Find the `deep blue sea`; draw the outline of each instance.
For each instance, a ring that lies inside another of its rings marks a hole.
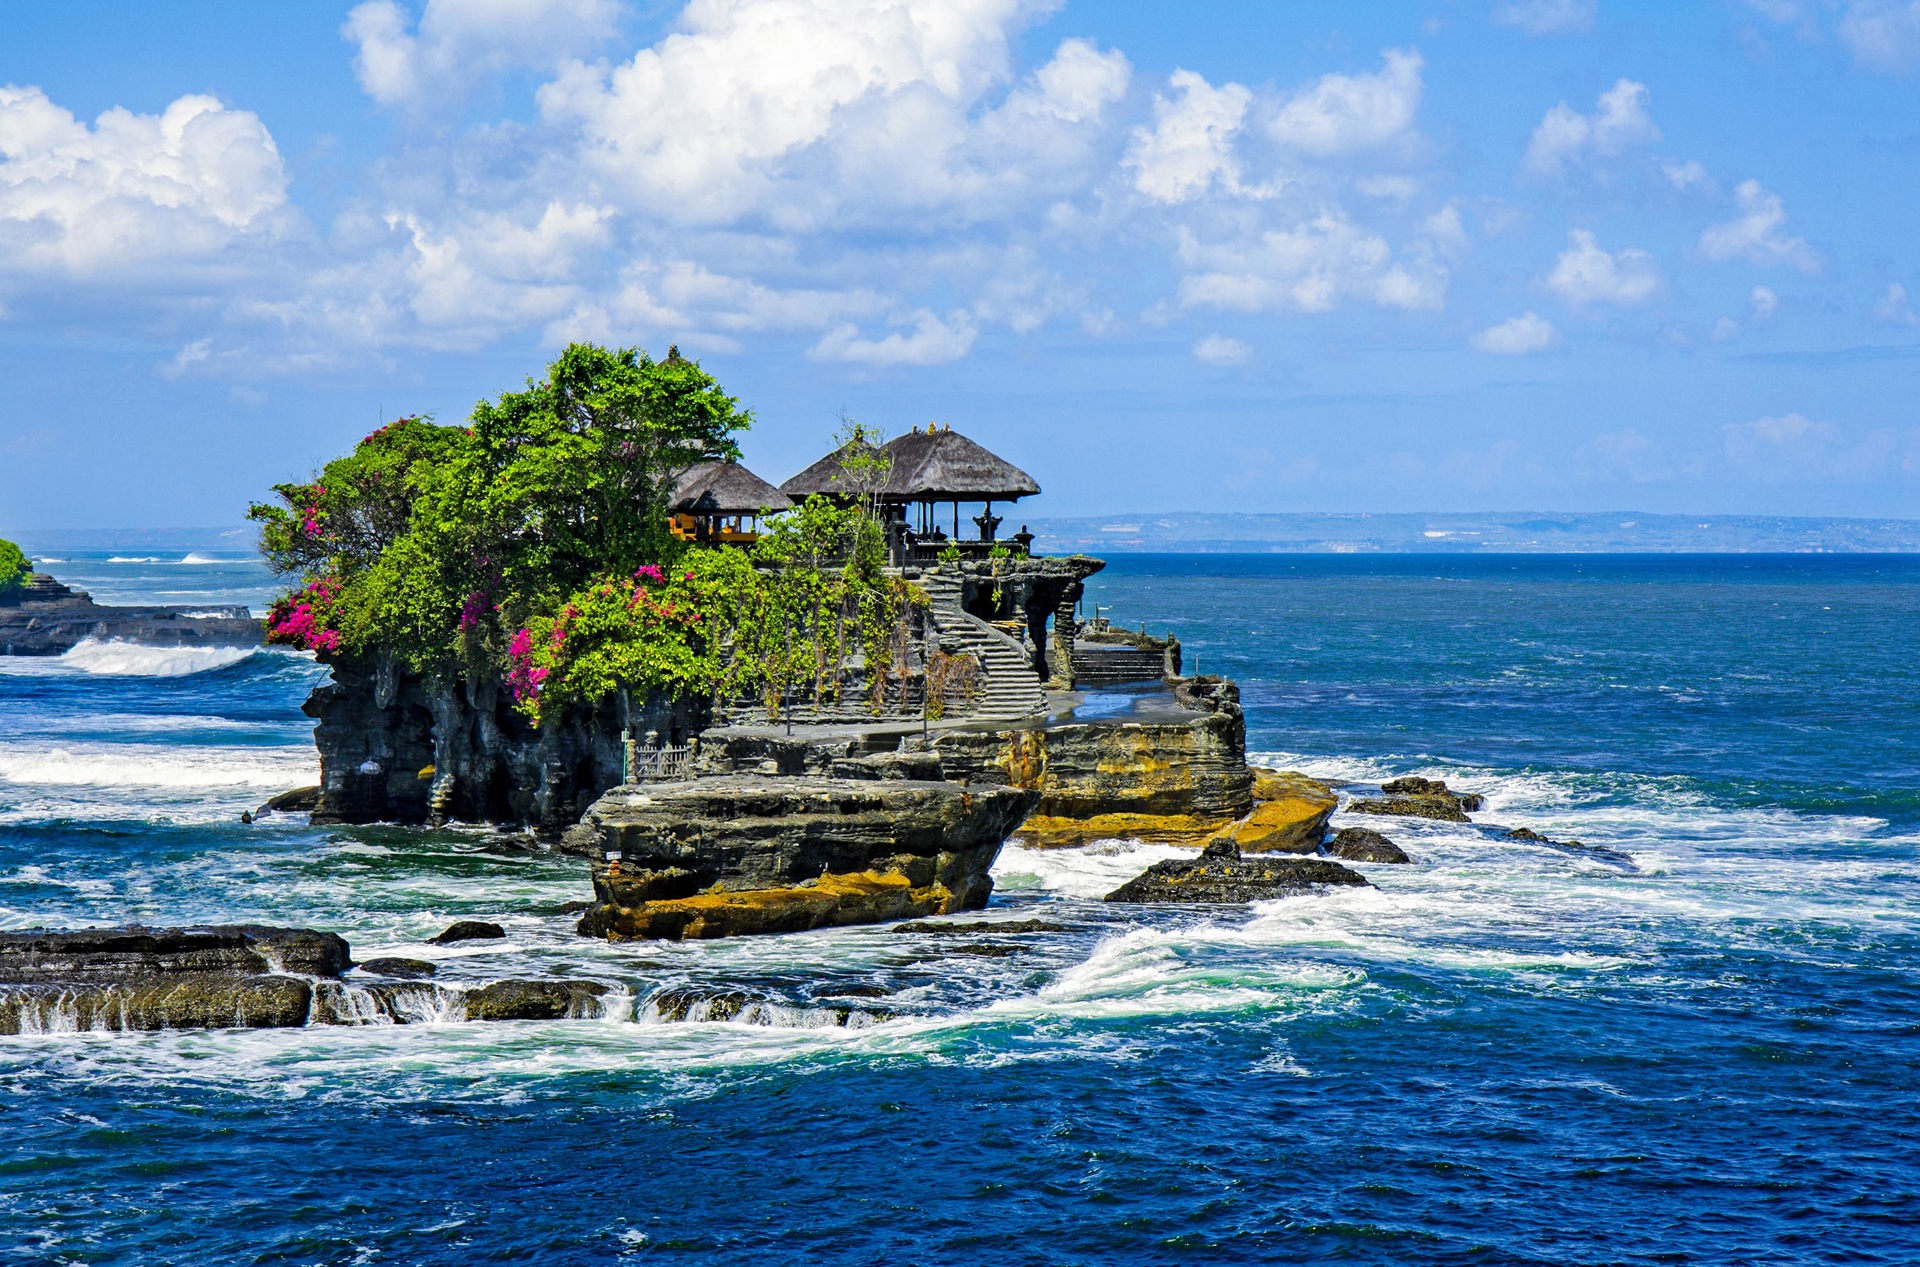
[[[1064,926],[1004,958],[957,952],[962,942],[856,929],[738,942],[610,946],[576,938],[560,905],[587,895],[580,862],[507,847],[490,834],[239,824],[238,813],[315,770],[302,699],[323,671],[289,653],[160,652],[107,645],[0,670],[0,927],[250,920],[336,929],[358,953],[435,958],[448,982],[548,973],[600,978],[618,989],[604,1021],[0,1038],[0,1263],[277,1264],[680,1263],[966,1264],[1347,1263],[1378,1264],[1913,1263],[1920,1248],[1920,557],[1115,557],[1088,595],[1118,622],[1180,633],[1190,665],[1241,681],[1253,753],[1357,788],[1418,772],[1488,796],[1476,820],[1624,850],[1632,868],[1455,825],[1387,820],[1413,865],[1362,867],[1376,886],[1243,908],[1107,908],[1097,897],[1174,848],[1114,840],[1075,850],[1006,849],[988,918],[1040,918]],[[254,562],[208,555],[111,559],[56,552],[46,569],[117,601],[264,602],[269,582]],[[755,1023],[660,1023],[646,1000],[685,983],[746,986],[786,1001]],[[879,986],[896,1018],[851,1029],[824,1026],[815,995],[851,985]],[[422,944],[456,916],[503,922],[506,943]]]

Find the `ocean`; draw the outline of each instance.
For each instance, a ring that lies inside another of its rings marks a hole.
[[[281,814],[244,826],[238,815],[316,771],[302,700],[324,672],[302,655],[85,646],[53,662],[0,662],[0,927],[260,921],[339,931],[357,954],[433,958],[449,983],[553,973],[612,985],[600,1020],[139,1034],[53,1033],[0,1040],[0,1264],[906,1263],[1804,1264],[1920,1262],[1920,557],[1879,556],[1117,556],[1090,584],[1086,610],[1181,637],[1189,666],[1240,680],[1253,759],[1361,787],[1402,774],[1434,775],[1488,798],[1474,825],[1373,819],[1414,858],[1410,866],[1356,864],[1376,886],[1237,908],[1107,907],[1100,895],[1176,849],[1117,840],[1071,850],[1005,849],[986,920],[1043,920],[1053,931],[940,939],[867,928],[715,943],[610,946],[575,937],[566,904],[588,895],[582,866],[475,829],[312,828]],[[218,552],[115,555],[53,550],[44,568],[111,601],[264,605],[272,585],[258,562]],[[651,1000],[681,986],[745,989],[770,1000],[745,1023],[663,1022]],[[1632,865],[1500,838],[1482,826],[1521,827],[1626,853]],[[424,945],[454,918],[497,920],[506,941]]]

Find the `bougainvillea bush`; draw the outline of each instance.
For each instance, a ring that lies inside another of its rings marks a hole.
[[[598,700],[616,691],[761,697],[774,707],[798,690],[823,700],[839,693],[842,664],[857,651],[882,689],[901,641],[895,632],[915,597],[885,571],[884,537],[870,507],[841,507],[817,498],[780,518],[751,551],[681,542],[667,530],[666,498],[681,472],[700,461],[738,457],[734,437],[751,417],[691,360],[576,344],[567,348],[538,383],[477,406],[465,428],[406,417],[373,433],[307,483],[276,485],[277,502],[253,506],[265,555],[297,585],[268,612],[268,640],[332,656],[389,655],[422,675],[495,674],[518,709],[537,721],[573,700]]]

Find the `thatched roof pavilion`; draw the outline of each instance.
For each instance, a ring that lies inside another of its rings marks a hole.
[[[754,516],[764,511],[786,509],[792,503],[786,494],[735,461],[712,461],[691,467],[680,478],[668,498],[668,509],[675,513]]]
[[[980,527],[982,540],[990,542],[1000,519],[992,515],[992,503],[1038,494],[1041,490],[1033,477],[951,428],[929,425],[924,431],[917,428],[886,443],[881,449],[890,461],[886,480],[876,491],[879,502],[899,508],[902,519],[908,506],[920,506],[918,530],[944,541],[932,509],[936,503],[953,503],[954,538],[959,538],[960,503],[987,503],[983,515],[972,517]],[[849,487],[844,471],[851,444],[815,462],[780,487],[797,502],[812,494],[851,498],[858,491]]]

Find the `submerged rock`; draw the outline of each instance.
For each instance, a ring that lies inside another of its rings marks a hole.
[[[608,987],[595,982],[576,980],[502,980],[468,991],[464,999],[466,1017],[472,1020],[540,1020],[592,1018],[599,1015],[598,1000],[608,992]]]
[[[462,941],[503,939],[506,935],[501,925],[487,921],[461,920],[454,923],[437,935],[429,940],[429,944],[448,944]]]
[[[1382,863],[1410,863],[1409,857],[1399,846],[1380,833],[1364,828],[1342,828],[1326,846],[1326,853],[1343,860]]]
[[[1001,935],[1066,931],[1065,925],[1039,920],[1021,920],[1017,921],[972,921],[940,922],[920,921],[897,924],[885,931],[896,934],[919,934],[936,936]]]
[[[1527,828],[1517,828],[1504,830],[1500,836],[1505,839],[1537,844],[1563,852],[1584,855],[1631,868],[1637,865],[1629,853],[1604,846],[1589,845],[1577,840],[1558,841]]]
[[[591,868],[597,901],[577,925],[583,935],[613,938],[705,938],[879,922],[983,907],[993,886],[988,871],[1003,842],[1038,798],[1028,789],[906,779],[847,779],[736,775],[617,790],[598,801],[561,846],[599,859],[608,850],[621,854],[617,865],[597,860]]]
[[[267,974],[247,975],[219,972],[190,972],[113,981],[13,983],[0,984],[0,1034],[44,1033],[70,1031],[296,1027],[308,1022],[314,987],[305,978]]]
[[[1365,886],[1369,883],[1360,874],[1329,860],[1292,857],[1243,858],[1238,847],[1228,840],[1214,840],[1194,859],[1172,859],[1153,864],[1148,870],[1106,896],[1105,901],[1137,903],[1241,903],[1309,893],[1322,885]]]
[[[1337,796],[1329,785],[1297,772],[1258,771],[1253,790],[1258,802],[1246,817],[1220,830],[1210,839],[1231,841],[1244,852],[1281,852],[1307,854],[1317,852],[1329,821],[1337,805]]]
[[[366,972],[381,976],[409,979],[420,979],[434,977],[438,967],[430,961],[401,957],[383,957],[361,963],[359,967]]]
[[[646,1016],[659,1022],[682,1023],[731,1022],[791,1028],[857,1028],[891,1019],[896,1014],[886,1009],[859,1008],[835,1004],[805,1006],[782,1003],[769,997],[740,990],[690,987],[673,987],[656,994],[646,1005]],[[844,995],[863,995],[862,987],[854,986],[832,992]]]

